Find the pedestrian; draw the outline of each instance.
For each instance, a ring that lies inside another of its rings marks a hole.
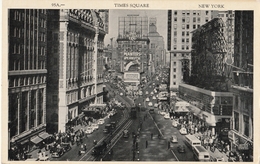
[[[151,140],[153,140],[153,133],[151,133]]]
[[[168,148],[169,150],[171,145],[169,144],[171,144],[169,140],[168,143]]]
[[[146,139],[146,149],[148,146],[148,141]]]
[[[81,150],[78,151],[78,156],[82,155],[81,154]]]
[[[158,139],[162,138],[161,137],[160,133],[158,133]]]

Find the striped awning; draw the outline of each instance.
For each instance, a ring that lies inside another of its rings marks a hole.
[[[43,139],[45,139],[52,136],[46,132],[43,132],[39,134],[39,137]]]
[[[33,139],[32,137],[30,141],[34,143],[35,144],[36,144],[40,143],[43,139],[38,136],[34,136]]]

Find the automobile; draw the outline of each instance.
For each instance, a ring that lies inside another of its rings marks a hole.
[[[155,93],[153,91],[149,94],[153,95]]]
[[[155,100],[157,99],[156,96],[153,96],[152,99]]]
[[[120,96],[123,96],[123,93],[121,91]]]
[[[88,126],[85,131],[86,134],[89,134],[93,133],[94,129],[93,131],[93,127],[89,126]]]
[[[90,126],[94,129],[92,130],[97,130],[99,128],[98,124],[94,123]]]
[[[158,104],[156,103],[154,103],[154,107],[157,108],[158,106]]]
[[[156,97],[158,98],[159,97],[157,93]]]
[[[165,119],[170,119],[170,117],[169,113],[166,113],[164,116]]]
[[[173,120],[172,125],[173,127],[177,128],[178,124],[178,122],[174,121]]]
[[[180,134],[185,135],[187,135],[187,129],[183,127],[184,128],[182,128],[179,130]]]
[[[145,94],[148,95],[149,93],[150,92],[146,91]]]
[[[123,136],[124,138],[128,138],[129,136],[129,131],[125,129],[123,132]]]
[[[97,123],[97,124],[102,125],[100,124],[104,124],[104,119],[99,119]]]
[[[153,87],[155,84],[156,83],[153,83]]]
[[[217,162],[225,162],[224,158],[220,157],[216,157],[212,159],[212,161]]]
[[[150,101],[149,97],[147,97],[146,100],[148,103]]]
[[[161,111],[160,110],[160,114],[164,116],[166,113],[167,112]]]
[[[172,143],[178,143],[178,139],[176,135],[172,135],[170,140],[171,140]]]
[[[157,93],[157,91],[158,90],[154,89],[154,93]]]
[[[153,106],[153,104],[154,103],[150,102],[149,101],[148,106],[152,107],[150,106]]]
[[[150,110],[149,108],[149,113],[154,113],[154,109],[152,107]]]
[[[177,151],[180,153],[185,153],[185,146],[183,145],[178,145],[177,147]]]

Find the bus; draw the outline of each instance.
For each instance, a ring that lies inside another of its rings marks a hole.
[[[185,140],[184,140],[186,144],[188,147],[201,146],[201,141],[193,135],[186,135],[185,138]]]
[[[200,161],[210,161],[210,155],[208,151],[202,146],[193,146],[192,151],[193,149],[193,156],[195,160]]]

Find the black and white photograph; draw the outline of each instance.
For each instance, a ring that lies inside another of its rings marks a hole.
[[[198,3],[197,8],[168,8],[156,9],[150,8],[149,3],[113,3],[114,8],[96,9],[83,7],[71,8],[65,4],[54,3],[48,8],[31,7],[15,8],[8,8],[2,12],[7,12],[6,27],[7,42],[6,66],[6,76],[1,76],[7,83],[6,92],[5,108],[2,103],[2,118],[6,119],[6,130],[2,131],[2,143],[4,136],[6,145],[3,150],[7,155],[7,162],[18,161],[63,161],[78,162],[87,161],[112,162],[157,162],[257,162],[259,154],[256,154],[254,140],[257,129],[254,125],[254,108],[254,82],[255,16],[255,9],[237,10],[219,7],[206,7]]]

